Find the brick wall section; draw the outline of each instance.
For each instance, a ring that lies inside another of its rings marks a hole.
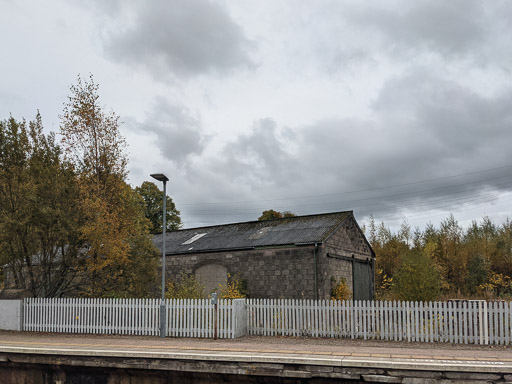
[[[352,264],[350,261],[328,257],[327,254],[347,257],[351,258],[353,256],[356,258],[366,260],[373,257],[371,251],[366,242],[354,218],[350,217],[342,223],[339,229],[332,234],[321,247],[321,251],[318,258],[319,282],[319,299],[329,299],[331,287],[332,289],[331,277],[334,277],[338,282],[340,278],[345,278],[348,286],[352,288]]]
[[[314,246],[298,246],[293,247],[208,253],[179,255],[169,255],[166,259],[166,279],[178,280],[179,276],[182,271],[188,274],[195,273],[196,269],[206,264],[217,264],[225,266],[231,275],[239,273],[242,279],[246,280],[249,293],[252,298],[296,298],[314,299]]]

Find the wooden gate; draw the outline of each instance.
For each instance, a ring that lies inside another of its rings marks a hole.
[[[366,261],[366,260],[353,259],[352,268],[353,294],[353,300],[374,300],[374,274],[372,262],[371,260]]]

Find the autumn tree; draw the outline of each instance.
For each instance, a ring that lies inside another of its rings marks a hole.
[[[443,278],[450,284],[450,291],[460,294],[463,290],[467,272],[467,253],[463,251],[462,243],[463,241],[463,231],[459,224],[451,213],[450,216],[441,222],[439,234],[440,239],[441,251],[437,261],[444,272]]]
[[[497,272],[512,277],[512,222],[507,218],[505,222],[497,229],[494,236],[495,242],[494,241],[495,251],[491,256],[491,260],[490,261],[493,269]]]
[[[87,260],[85,269],[87,277],[84,281],[84,294],[93,296],[148,295],[152,291],[156,276],[156,253],[151,243],[149,232],[150,224],[144,215],[142,199],[126,182],[127,170],[126,142],[119,130],[120,126],[119,117],[113,112],[105,112],[99,103],[98,88],[91,75],[89,80],[83,80],[79,77],[76,85],[70,87],[71,92],[61,117],[61,127],[62,143],[65,150],[66,159],[73,163],[78,174],[77,181],[80,202],[79,209],[85,223],[81,226],[81,236],[88,246]],[[146,266],[142,271],[138,268],[142,266]]]
[[[162,226],[163,220],[163,198],[162,193],[156,185],[152,182],[144,181],[140,186],[135,188],[135,190],[141,197],[144,203],[143,207],[146,218],[150,221],[151,225],[150,232],[154,234],[163,232]],[[180,215],[180,211],[176,209],[176,207],[172,199],[168,196],[166,196],[166,208],[167,212],[166,219],[166,231],[174,231],[180,229],[182,225]]]
[[[77,193],[73,170],[69,163],[61,161],[61,152],[53,134],[44,135],[41,117],[38,112],[35,120],[27,125],[25,121],[16,121],[13,117],[0,123],[0,254],[7,273],[10,287],[30,290],[35,297],[57,297],[76,293],[76,277],[83,260],[82,243],[79,234],[80,219],[76,209],[77,203]]]
[[[440,293],[440,282],[438,273],[433,265],[433,261],[419,251],[410,251],[405,254],[401,264],[394,277],[395,278],[394,291],[401,300],[416,301],[429,301],[436,300]]]
[[[281,212],[270,209],[271,210],[266,210],[262,212],[262,215],[257,220],[261,221],[284,218],[294,217],[297,216],[293,213],[289,211],[285,211]]]

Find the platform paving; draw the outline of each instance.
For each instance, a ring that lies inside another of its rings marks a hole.
[[[51,334],[19,332],[0,332],[0,355],[63,356],[82,359],[89,357],[111,359],[144,359],[144,361],[158,361],[161,368],[162,361],[179,362],[190,369],[198,362],[213,364],[224,373],[248,372],[256,368],[263,372],[271,371],[287,377],[332,377],[336,374],[357,377],[366,382],[406,382],[412,377],[419,380],[426,375],[429,381],[440,377],[445,382],[505,382],[512,381],[512,348],[508,346],[494,346],[435,344],[350,340],[283,337],[247,337],[230,340],[164,338],[141,336],[88,335]]]

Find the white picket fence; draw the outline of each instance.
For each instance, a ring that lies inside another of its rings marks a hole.
[[[32,298],[23,300],[23,330],[28,331],[71,333],[141,335],[159,335],[160,299],[83,299],[71,298],[55,299]],[[214,306],[206,299],[174,300],[166,300],[167,317],[167,335],[173,337],[214,337]],[[247,333],[246,305],[245,300],[219,300],[217,308],[217,337],[222,338],[235,338]]]
[[[508,345],[512,343],[512,303],[475,301],[423,302],[297,300],[252,299],[220,300],[217,309],[217,334],[219,338],[233,338],[247,335],[282,336],[302,336],[422,342],[443,342],[465,344],[495,344]],[[143,335],[159,335],[160,299],[24,299],[23,308],[23,330],[30,331],[76,333]],[[167,335],[173,337],[195,337],[210,338],[214,336],[215,319],[213,306],[209,300],[166,300]]]
[[[444,342],[466,344],[510,344],[512,336],[512,303],[478,301],[418,302],[365,301],[293,300],[248,299],[248,334],[253,335],[313,336],[318,337],[372,339],[417,342]]]

